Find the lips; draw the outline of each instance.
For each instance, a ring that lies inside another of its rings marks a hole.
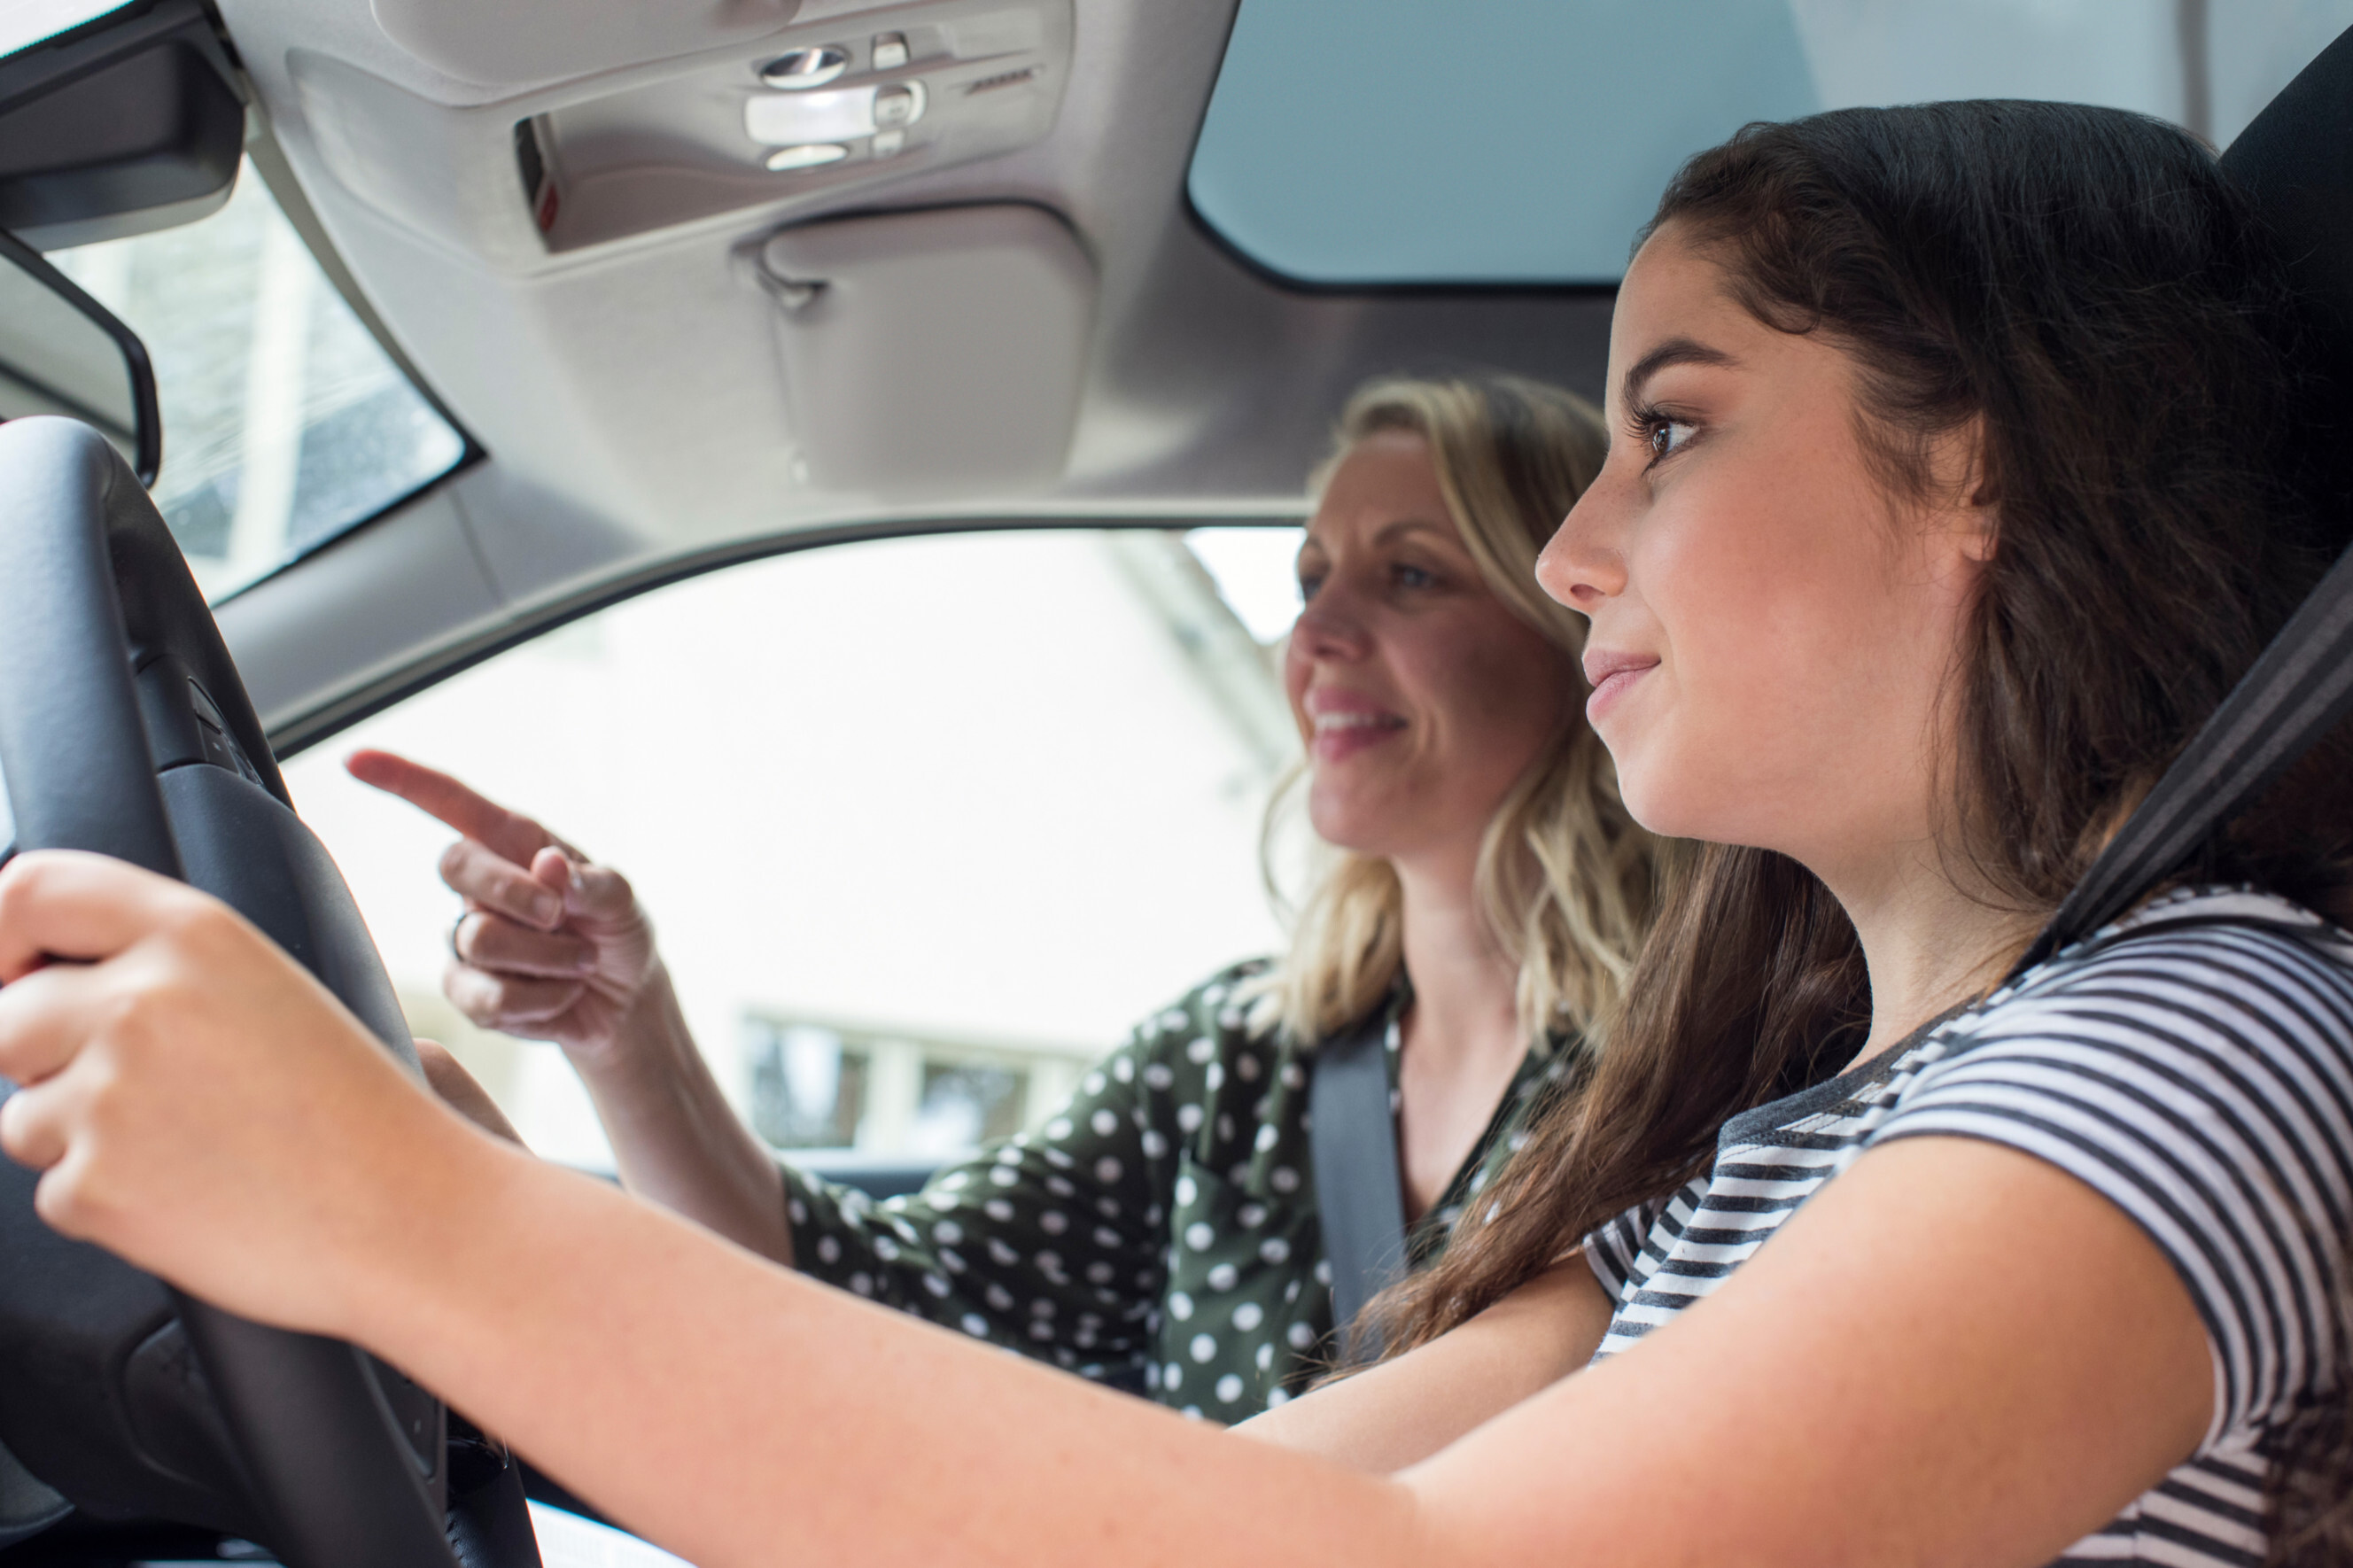
[[[1402,728],[1402,721],[1387,715],[1366,712],[1345,712],[1316,715],[1312,720],[1314,731],[1319,734],[1357,729],[1381,729]]]
[[[1656,657],[1627,651],[1588,647],[1583,660],[1585,673],[1592,689],[1586,706],[1588,721],[1597,721],[1621,700],[1629,689],[1660,663]]]
[[[1335,761],[1381,742],[1406,729],[1406,718],[1359,694],[1336,689],[1324,688],[1308,690],[1302,701],[1312,729],[1312,749],[1319,761]]]

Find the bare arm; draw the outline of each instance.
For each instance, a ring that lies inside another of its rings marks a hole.
[[[1397,1471],[1435,1454],[1497,1415],[1586,1365],[1606,1333],[1612,1310],[1609,1299],[1581,1255],[1570,1258],[1436,1342],[1268,1411],[1233,1429],[1241,1435],[1381,1475]]]
[[[440,1042],[418,1037],[414,1043],[427,1084],[438,1098],[480,1128],[512,1143],[523,1144],[520,1134],[482,1086]]]
[[[614,1148],[624,1186],[776,1263],[791,1267],[794,1248],[781,1170],[776,1160],[729,1104],[685,1023],[666,970],[657,969],[630,1020],[625,1047],[600,1059],[573,1058]]]
[[[359,1340],[451,1394],[565,1482],[705,1568],[796,1561],[1067,1565],[1591,1563],[2038,1565],[2107,1520],[2190,1452],[2208,1421],[2213,1382],[2202,1326],[2165,1257],[2116,1207],[2049,1164],[1993,1145],[1922,1137],[1863,1155],[1718,1290],[1626,1353],[1520,1402],[1393,1479],[1222,1435],[832,1292],[485,1135],[411,1086],[353,1019],[248,927],[199,895],[96,858],[42,854],[0,872],[0,1072],[26,1086],[0,1108],[0,1147],[39,1169],[42,1215],[241,1313]],[[39,968],[46,953],[98,962]]]
[[[443,986],[453,1003],[479,1026],[559,1044],[586,1087],[612,1145],[624,1185],[757,1253],[789,1266],[794,1256],[781,1170],[729,1105],[687,1026],[647,918],[625,877],[586,858],[536,821],[493,803],[448,775],[384,751],[362,751],[345,763],[354,777],[405,799],[464,835],[442,857],[443,879],[468,901]]]
[[[2206,1420],[2211,1377],[2196,1315],[2157,1250],[2108,1204],[2049,1166],[1993,1146],[1919,1141],[1861,1162],[1719,1294],[1638,1349],[1520,1403],[1389,1480],[1216,1435],[716,1251],[545,1167],[482,1173],[512,1230],[483,1246],[529,1244],[518,1268],[499,1253],[432,1262],[381,1248],[353,1263],[369,1308],[339,1324],[466,1397],[555,1474],[707,1568],[794,1559],[955,1563],[1016,1558],[1051,1568],[1151,1563],[1453,1565],[1655,1563],[2040,1564],[2105,1521],[2189,1453]],[[1388,1413],[1418,1436],[1462,1413],[1426,1414],[1406,1402]],[[801,1421],[777,1424],[775,1388],[789,1387]]]

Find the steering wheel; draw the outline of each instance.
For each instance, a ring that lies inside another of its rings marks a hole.
[[[0,1544],[43,1526],[69,1502],[97,1517],[168,1518],[258,1540],[293,1568],[538,1568],[517,1468],[393,1367],[345,1342],[257,1325],[170,1288],[97,1247],[59,1237],[34,1214],[32,1172],[0,1159],[0,1440],[35,1485],[0,1474]],[[11,591],[0,625],[0,762],[19,847],[100,851],[204,889],[237,909],[325,983],[413,1073],[417,1058],[379,956],[330,856],[295,815],[266,738],[203,598],[154,505],[120,456],[91,428],[69,419],[34,416],[0,425],[0,579]]]

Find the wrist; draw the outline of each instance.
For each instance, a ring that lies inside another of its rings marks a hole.
[[[572,1174],[463,1124],[448,1130],[455,1135],[438,1142],[433,1159],[406,1182],[400,1215],[343,1271],[353,1289],[328,1333],[375,1352],[419,1380],[431,1380],[435,1359],[498,1311],[502,1301],[526,1288],[534,1228],[544,1226],[548,1194],[538,1189]]]
[[[641,1084],[659,1081],[670,1076],[681,1048],[691,1049],[673,985],[664,964],[658,956],[607,1037],[590,1044],[562,1043],[573,1068],[596,1095],[627,1094]]]
[[[346,1194],[341,1208],[359,1223],[339,1224],[332,1232],[343,1253],[325,1274],[349,1286],[321,1331],[381,1350],[386,1333],[431,1315],[430,1292],[453,1283],[449,1268],[483,1233],[488,1218],[513,1212],[508,1187],[517,1173],[539,1164],[526,1151],[483,1131],[448,1106],[422,1096],[398,1102],[400,1110],[376,1120],[370,1141],[377,1145],[376,1154],[352,1166],[363,1190]]]

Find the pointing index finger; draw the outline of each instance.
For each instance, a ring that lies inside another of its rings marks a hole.
[[[526,867],[541,848],[553,846],[571,853],[569,847],[533,819],[498,805],[450,775],[388,752],[364,748],[351,754],[345,761],[346,771],[359,781],[398,796],[511,861]]]

